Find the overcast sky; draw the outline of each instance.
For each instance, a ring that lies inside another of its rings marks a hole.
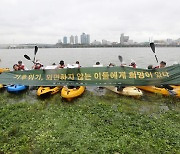
[[[57,43],[58,39],[62,39],[65,36],[70,37],[70,35],[76,35],[80,36],[84,32],[91,35],[91,41],[96,40],[100,41],[103,39],[119,42],[120,34],[123,33],[135,41],[140,42],[145,41],[149,41],[149,37],[153,38],[153,40],[160,39],[165,39],[169,38],[176,39],[180,38],[180,0],[171,0],[167,1],[163,0],[0,0],[0,44],[9,43]]]

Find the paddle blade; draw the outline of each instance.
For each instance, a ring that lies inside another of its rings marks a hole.
[[[155,53],[155,45],[152,41],[150,44],[150,46],[151,48],[154,53]]]
[[[123,62],[123,60],[122,56],[119,55],[118,57],[121,63]]]
[[[27,60],[31,60],[31,59],[28,55],[24,55],[24,56]]]
[[[35,57],[37,53],[38,49],[38,46],[35,46],[34,54],[34,58],[33,60],[35,63]]]
[[[38,46],[35,46],[34,56],[35,54],[36,56],[36,54],[38,50]]]

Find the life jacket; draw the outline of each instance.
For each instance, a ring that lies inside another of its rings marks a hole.
[[[41,69],[39,68],[43,67],[43,65],[38,63],[39,64],[35,64],[34,67],[34,69]]]
[[[136,64],[135,64],[131,67],[136,68]]]
[[[64,68],[66,66],[64,65],[59,65],[59,68]]]
[[[157,69],[161,67],[160,66],[156,66],[153,68]]]
[[[138,66],[134,63],[130,63],[132,64],[128,65],[134,68],[136,68]]]
[[[23,63],[22,65],[18,65],[18,70],[25,70],[25,68],[23,67],[25,67]]]

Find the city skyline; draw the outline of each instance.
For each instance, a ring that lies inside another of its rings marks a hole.
[[[74,34],[79,36],[83,31],[91,35],[91,40],[101,40],[105,39],[112,42],[115,41],[119,42],[119,35],[123,33],[131,37],[131,39],[137,42],[142,42],[149,41],[149,38],[153,38],[153,40],[159,40],[167,38],[170,38],[174,40],[179,38],[180,30],[180,26],[179,15],[180,11],[179,7],[180,1],[176,0],[169,1],[157,0],[146,1],[142,0],[124,0],[120,1],[118,0],[90,0],[92,1],[84,0],[52,0],[54,1],[46,0],[1,0],[0,3],[0,44],[9,43],[13,44],[22,43],[56,43],[61,36],[70,36]]]
[[[26,45],[40,44],[50,46],[48,45],[55,47],[54,45],[58,44],[71,45],[93,45],[97,46],[102,45],[108,46],[108,45],[112,46],[111,45],[115,46],[118,45],[123,45],[127,46],[136,45],[134,46],[140,45],[140,46],[144,44],[145,45],[149,42],[153,42],[160,45],[166,45],[179,46],[180,44],[180,38],[173,39],[171,38],[166,38],[158,40],[158,39],[155,40],[151,37],[149,37],[148,41],[138,42],[134,40],[131,39],[131,36],[127,36],[126,34],[122,33],[119,36],[119,41],[117,40],[110,41],[106,39],[98,40],[91,40],[90,38],[90,34],[87,34],[83,32],[80,36],[76,35],[65,36],[61,38],[60,38],[54,43],[46,43],[48,42],[42,43],[31,43],[33,42],[25,43],[9,43],[10,46],[11,44],[13,48],[13,45]],[[9,45],[7,44],[0,44],[1,48],[4,45]]]
[[[131,39],[130,36],[125,35],[127,34],[122,33],[120,34],[119,41],[110,41],[105,39],[99,40],[90,40],[90,34],[87,34],[83,32],[79,37],[76,35],[72,35],[69,37],[65,36],[63,37],[63,41],[60,39],[59,38],[57,43],[62,44],[84,44],[101,45],[110,45],[114,44],[129,45],[144,43],[149,42],[154,42],[158,44],[175,45],[180,45],[180,38],[174,39],[174,40],[170,38],[163,39],[159,40],[153,40],[153,38],[149,38],[149,41],[139,42],[137,42]]]

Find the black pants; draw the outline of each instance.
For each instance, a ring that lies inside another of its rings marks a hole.
[[[174,88],[168,85],[162,85],[162,87],[169,90],[173,90]]]

